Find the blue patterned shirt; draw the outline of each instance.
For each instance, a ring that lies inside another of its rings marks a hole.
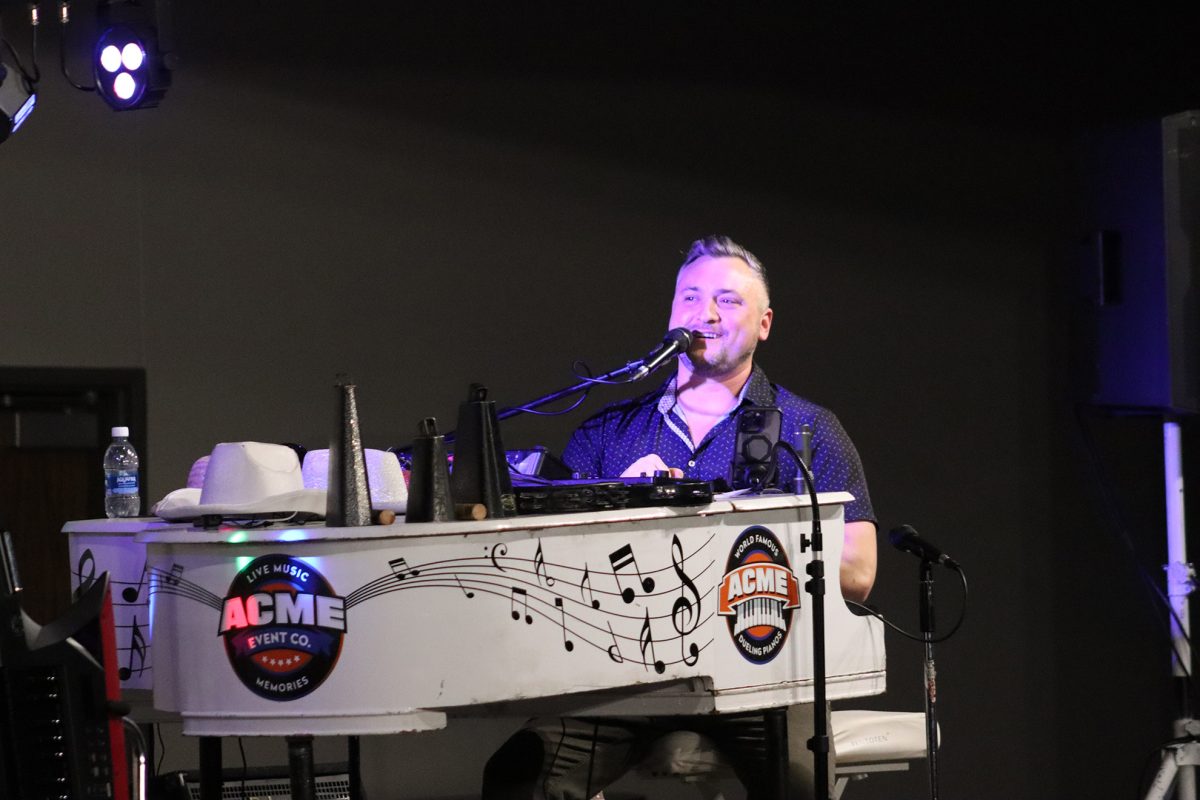
[[[745,406],[778,407],[782,413],[781,439],[801,451],[801,424],[812,426],[812,468],[818,492],[847,491],[856,498],[845,507],[845,521],[876,521],[859,455],[835,414],[771,383],[757,364],[741,393],[738,407],[713,427],[697,446],[692,443],[688,426],[676,403],[676,376],[658,389],[642,396],[610,405],[586,421],[575,431],[562,456],[568,466],[585,478],[619,477],[635,460],[654,452],[669,466],[682,468],[688,478],[707,480],[719,478],[731,481],[738,412]],[[789,489],[796,484],[796,467],[788,456],[780,455],[778,485]]]

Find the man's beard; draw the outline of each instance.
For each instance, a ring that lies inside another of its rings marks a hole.
[[[694,353],[686,353],[682,355],[687,361],[694,375],[705,378],[718,377],[734,372],[752,359],[753,355],[753,350],[741,354],[736,360],[730,357],[728,353],[723,351],[713,354],[715,357],[711,360],[705,359],[709,352]]]

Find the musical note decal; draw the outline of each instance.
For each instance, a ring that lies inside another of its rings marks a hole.
[[[469,599],[475,597],[475,593],[467,590],[463,585],[461,579],[457,576],[455,576],[456,581],[457,581],[459,586],[462,590],[465,596]]]
[[[646,659],[646,650],[650,651],[650,658],[653,659],[653,663],[656,673],[661,674],[665,672],[665,663],[657,658],[655,650],[649,613],[647,609],[643,625],[639,637],[639,646],[642,657],[642,663],[648,670],[648,666],[651,662]]]
[[[624,663],[624,659],[621,654],[618,641],[612,627],[611,622],[608,622],[608,630],[612,638],[613,644],[608,647],[607,650],[610,659],[616,663]]]
[[[145,668],[145,661],[147,645],[135,615],[133,619],[129,652],[128,665],[118,668],[118,676],[120,680],[125,681],[135,674],[142,675]],[[139,659],[136,674],[133,668],[134,655]]]
[[[522,601],[524,618],[527,624],[532,624],[533,620],[528,608],[528,595],[527,590],[519,587],[511,587],[511,616],[514,621],[518,621],[522,617],[522,612],[517,612],[517,598],[520,597]]]
[[[630,544],[627,544],[608,555],[614,571],[614,575],[623,600],[627,604],[632,603],[636,595],[635,590],[631,587],[621,587],[620,570],[628,566],[632,565],[635,573],[640,581],[643,591],[647,593],[653,591],[655,584],[653,579],[649,577],[643,577],[637,563]]]
[[[559,610],[561,615],[560,620],[560,624],[562,629],[564,649],[569,652],[574,650],[574,645],[573,641],[567,638],[567,630],[565,610],[563,606],[563,599],[560,597],[555,597],[555,605]]]
[[[91,586],[94,583],[96,574],[96,564],[94,556],[90,548],[84,550],[79,559],[76,572],[79,580],[78,586],[76,590],[76,596],[82,596]]]
[[[127,603],[136,603],[138,600],[145,582],[148,573],[146,563],[144,562],[138,581],[136,585],[127,587],[121,593],[122,599]]]
[[[584,602],[589,602],[593,609],[600,609],[600,602],[596,597],[591,585],[591,581],[589,569],[585,562],[584,573],[579,585],[581,598]],[[587,596],[590,595],[590,600]]]
[[[684,555],[682,545],[677,535],[672,537],[671,553],[672,565],[681,582],[680,597],[675,600],[671,612],[672,623],[679,636],[682,661],[689,666],[695,665],[699,657],[699,648],[694,642],[685,648],[685,637],[696,629],[700,620],[701,596],[695,584],[686,573],[684,569]],[[687,592],[691,593],[692,598],[687,597]]]
[[[420,574],[419,570],[413,569],[409,566],[405,558],[401,557],[387,561],[396,579],[401,581],[410,576],[416,577]]]
[[[108,575],[111,590],[112,609],[118,658],[117,675],[124,688],[150,688],[149,681],[152,675],[151,623],[147,609],[154,582],[152,571],[146,561],[144,547],[134,546],[132,542],[114,538],[80,549],[73,571],[76,598],[95,586],[96,580],[104,574]],[[136,576],[132,569],[136,564],[138,571]]]
[[[547,587],[555,585],[555,580],[548,575],[544,556],[541,541],[539,540],[537,549],[534,560],[534,573],[539,583],[544,583]]]
[[[176,563],[172,565],[169,573],[164,579],[166,584],[173,586],[179,586],[184,569],[182,566]]]

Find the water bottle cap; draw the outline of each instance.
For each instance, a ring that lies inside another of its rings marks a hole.
[[[111,435],[114,437],[123,437],[127,438],[129,435],[129,428],[126,426],[119,426],[111,428]]]

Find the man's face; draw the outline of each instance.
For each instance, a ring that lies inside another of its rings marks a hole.
[[[773,312],[767,306],[766,293],[762,281],[741,258],[705,256],[689,265],[678,274],[669,327],[685,327],[693,333],[693,342],[686,355],[695,373],[708,376],[718,376],[733,372],[750,360],[758,343],[768,338]]]

